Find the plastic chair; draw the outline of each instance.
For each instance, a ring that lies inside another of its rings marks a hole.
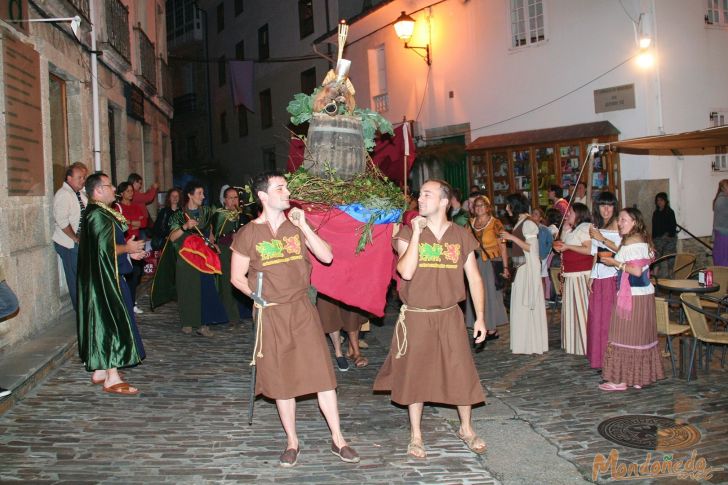
[[[690,275],[693,270],[696,259],[694,255],[687,253],[674,253],[672,254],[665,255],[657,259],[650,264],[650,272],[654,271],[654,268],[664,261],[673,260],[673,265],[669,275],[658,275],[657,278],[686,279]]]
[[[690,326],[677,324],[670,320],[669,315],[669,307],[668,302],[665,298],[655,297],[657,333],[666,337],[667,346],[671,360],[673,378],[676,376],[675,364],[675,360],[672,343],[672,337],[678,335],[684,334],[690,330]]]
[[[719,292],[711,293],[710,296],[721,299],[728,295],[728,267],[724,266],[709,266],[703,269],[713,271],[713,283],[720,285]],[[712,299],[704,299],[701,303],[703,308],[714,310],[724,310],[726,306],[718,301],[715,301]]]
[[[715,344],[728,346],[728,332],[719,332],[711,331],[706,318],[708,316],[714,319],[725,320],[718,315],[707,312],[702,306],[699,297],[693,293],[683,293],[680,297],[686,315],[693,335],[693,344],[691,353],[687,379],[690,381],[695,354],[698,342],[703,343],[707,345],[706,359],[706,368],[709,368],[711,349],[711,345]],[[725,346],[720,365],[724,366],[725,362]]]

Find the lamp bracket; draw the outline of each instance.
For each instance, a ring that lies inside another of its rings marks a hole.
[[[430,47],[428,43],[426,46],[410,46],[406,41],[404,44],[404,48],[414,50],[418,55],[424,59],[428,66],[430,66],[432,62],[430,51]],[[424,55],[420,52],[420,51],[424,51]]]

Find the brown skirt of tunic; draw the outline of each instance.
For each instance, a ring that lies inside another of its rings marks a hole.
[[[639,385],[644,386],[664,378],[664,370],[660,352],[656,324],[655,301],[653,293],[646,295],[637,295],[632,297],[632,318],[628,320],[619,317],[615,307],[612,315],[609,331],[609,341],[604,358],[602,377],[608,381],[615,383],[625,383],[629,386]],[[629,348],[624,346],[634,347],[651,345],[656,344],[646,349]]]
[[[463,314],[458,306],[448,310],[427,313],[407,312],[405,321],[407,330],[407,352],[397,360],[397,336],[393,335],[390,351],[374,383],[373,391],[391,391],[393,401],[402,405],[424,402],[428,402],[455,405],[470,405],[484,402],[485,395],[476,370],[470,348],[469,337],[463,319]]]
[[[324,333],[328,334],[342,329],[347,332],[351,332],[358,331],[362,325],[369,319],[355,308],[321,294],[317,297],[316,307],[319,313]]]
[[[257,371],[256,394],[262,394],[272,399],[288,399],[303,395],[335,389],[337,384],[333,371],[330,356],[317,312],[307,296],[294,302],[267,307],[263,311],[262,357],[256,359]]]

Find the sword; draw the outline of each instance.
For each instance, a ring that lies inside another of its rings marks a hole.
[[[251,381],[249,393],[248,418],[248,424],[252,426],[253,418],[253,414],[255,399],[256,376],[257,372],[257,367],[254,359],[250,366],[251,368]],[[263,275],[260,271],[257,276],[257,288],[256,292],[251,293],[251,299],[261,307],[256,309],[260,313],[267,303],[262,297]],[[260,315],[256,315],[255,322],[255,335],[257,336],[259,331],[259,326],[261,323]],[[254,348],[253,353],[257,352],[257,348]],[[257,337],[254,345],[257,347]],[[255,355],[253,357],[255,360]]]

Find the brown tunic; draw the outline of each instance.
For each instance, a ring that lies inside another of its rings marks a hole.
[[[526,240],[523,233],[523,223],[521,220],[521,223],[516,225],[511,234],[524,242]],[[523,257],[525,254],[523,250],[519,244],[513,243],[511,250],[511,257]]]
[[[359,330],[362,324],[364,324],[368,319],[363,312],[356,308],[345,304],[339,301],[322,294],[318,294],[316,306],[319,313],[324,333],[328,334],[342,329],[347,332],[354,332]]]
[[[278,304],[263,309],[262,356],[257,358],[257,371],[256,394],[262,394],[273,399],[287,399],[302,395],[336,388],[336,381],[318,314],[308,297],[311,268],[302,232],[286,219],[274,235],[269,224],[249,223],[235,235],[231,246],[232,250],[250,259],[248,278],[250,289],[256,290],[258,273],[263,272],[263,297],[267,302]]]
[[[434,312],[406,312],[407,352],[398,359],[394,357],[397,352],[397,334],[393,336],[391,349],[374,383],[374,391],[391,391],[393,401],[405,405],[421,402],[431,402],[455,405],[469,405],[483,402],[485,398],[470,350],[469,338],[458,303],[466,298],[464,279],[464,264],[470,254],[479,246],[470,231],[451,223],[441,240],[437,240],[429,228],[424,229],[420,237],[418,266],[411,281],[401,280],[399,289],[400,297],[407,306],[423,309],[446,309]],[[412,232],[411,228],[404,225],[394,239],[395,246],[398,239],[409,242]]]

